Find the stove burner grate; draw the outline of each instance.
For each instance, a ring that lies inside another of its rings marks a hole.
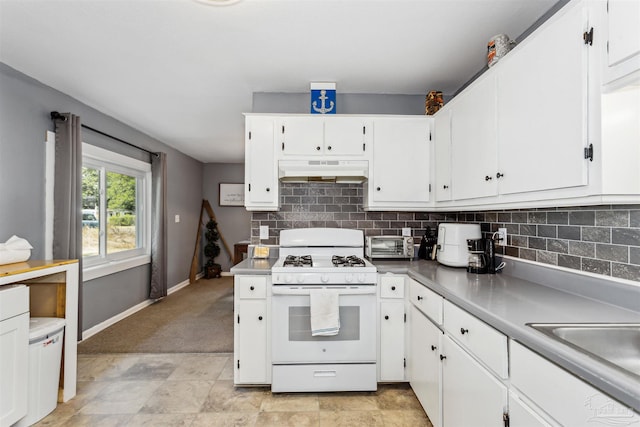
[[[332,258],[332,264],[337,267],[365,267],[365,261],[358,257],[353,255],[347,256],[341,256],[334,255]]]
[[[312,267],[313,265],[312,259],[311,255],[301,255],[303,256],[288,255],[285,259],[283,263],[283,267]]]

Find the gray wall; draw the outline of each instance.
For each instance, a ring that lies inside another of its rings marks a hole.
[[[45,132],[54,128],[49,116],[50,111],[71,112],[80,116],[83,123],[152,151],[163,151],[167,153],[168,196],[168,286],[172,287],[188,279],[202,195],[202,178],[203,164],[132,128],[92,108],[5,65],[0,62],[0,242],[4,242],[14,234],[27,239],[34,247],[32,259],[44,258],[44,200]],[[83,331],[147,299],[149,266],[134,269],[83,283]],[[104,147],[145,160],[149,157],[107,138],[84,131],[83,138],[86,142]],[[175,224],[173,220],[175,214],[180,214],[182,222]]]
[[[383,114],[416,115],[424,114],[426,93],[422,95],[402,95],[360,94],[342,94],[338,92],[336,102],[337,114]],[[253,93],[253,113],[310,113],[310,93]]]
[[[251,217],[250,213],[243,207],[219,206],[219,183],[244,183],[244,164],[229,164],[213,163],[204,165],[203,180],[203,198],[210,202],[218,223],[218,228],[228,245],[233,256],[234,244],[240,241],[249,240],[250,236],[249,229]],[[222,265],[223,271],[229,271],[232,263],[228,255],[225,251],[221,239],[218,243],[221,249],[221,255],[216,258],[216,262]]]

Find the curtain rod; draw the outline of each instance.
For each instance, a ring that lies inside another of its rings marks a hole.
[[[148,153],[157,157],[160,155],[156,152],[153,152],[133,144],[126,141],[117,137],[111,135],[89,126],[81,123],[81,127],[102,135],[135,148]],[[53,110],[50,114],[51,120],[61,120],[66,121],[67,118],[58,112]]]

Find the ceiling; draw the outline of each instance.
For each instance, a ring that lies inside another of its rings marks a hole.
[[[450,95],[485,65],[486,42],[495,34],[505,33],[515,38],[555,4],[557,0],[242,0],[226,6],[212,6],[201,0],[0,0],[0,61],[203,162],[242,163],[244,158],[243,112],[251,112],[253,92],[308,93],[310,82],[325,81],[336,82],[338,93],[379,94],[424,94],[434,88]]]

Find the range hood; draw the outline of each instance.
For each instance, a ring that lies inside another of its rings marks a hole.
[[[364,160],[280,160],[278,165],[280,182],[311,182],[316,181],[325,182],[348,183],[362,183],[368,179],[368,161]]]

